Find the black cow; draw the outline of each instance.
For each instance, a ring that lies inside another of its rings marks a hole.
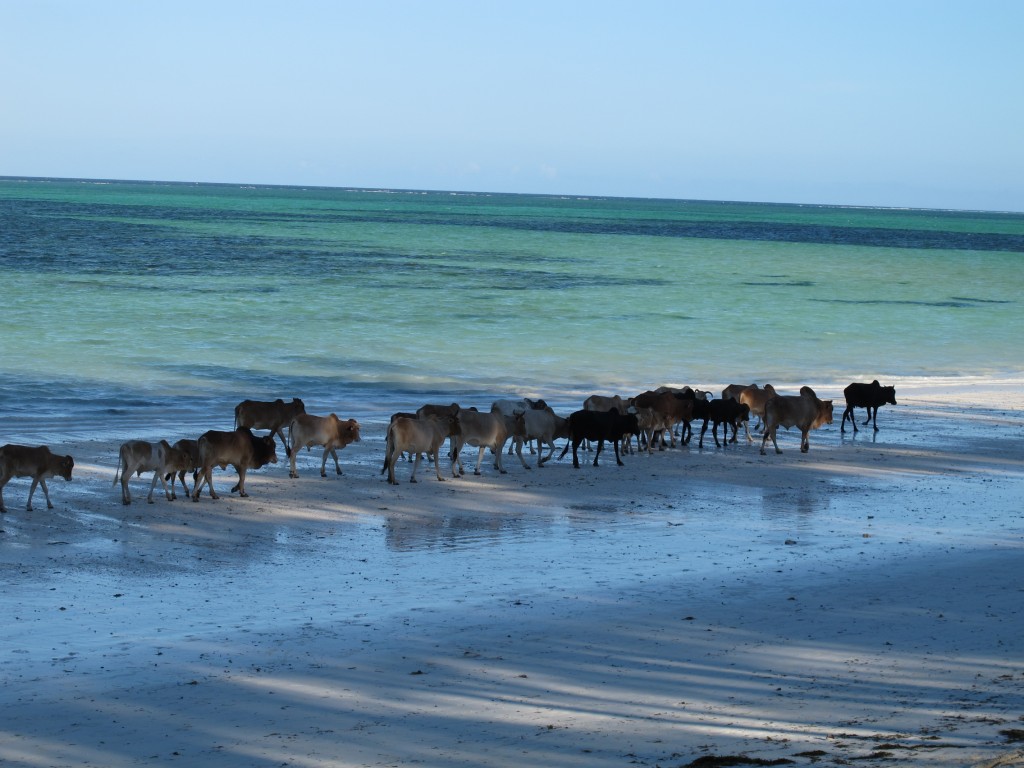
[[[706,403],[706,411],[703,415],[704,420],[700,435],[699,448],[703,448],[703,438],[708,426],[709,420],[712,424],[712,432],[717,447],[721,447],[717,435],[718,424],[723,424],[723,443],[736,443],[739,423],[749,420],[750,409],[748,405],[740,403],[730,397],[729,399],[716,399]],[[732,438],[728,438],[728,429],[731,425],[732,429]]]
[[[579,469],[578,447],[584,440],[599,441],[593,464],[598,467],[598,458],[606,440],[613,443],[617,464],[622,467],[619,448],[621,439],[626,435],[638,435],[640,430],[636,413],[622,415],[614,408],[607,411],[591,411],[583,410],[572,413],[568,419],[569,440],[558,459],[564,458],[571,444],[573,455],[573,466]]]
[[[845,422],[848,417],[856,434],[858,430],[853,412],[854,407],[863,407],[867,409],[867,419],[863,422],[865,426],[874,419],[874,431],[878,431],[877,422],[877,411],[879,406],[886,404],[897,405],[894,386],[881,386],[877,379],[870,383],[852,383],[843,390],[847,405],[844,412],[841,427],[841,432],[845,432]]]

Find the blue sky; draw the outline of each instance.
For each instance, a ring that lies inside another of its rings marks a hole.
[[[1015,0],[806,2],[800,0],[631,2],[567,1],[290,1],[0,0],[0,175],[142,179],[796,202],[1024,211],[1024,3]]]

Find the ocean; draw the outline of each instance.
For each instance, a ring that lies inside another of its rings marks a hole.
[[[309,412],[375,419],[437,400],[485,407],[497,397],[531,395],[571,408],[590,393],[631,394],[661,384],[688,384],[717,392],[728,383],[811,384],[837,396],[847,382],[939,377],[1020,376],[1024,371],[1024,214],[676,200],[172,183],[1,178],[0,183],[0,405],[6,442],[144,436],[123,431],[142,423],[175,438],[197,428],[230,429],[234,405],[242,399],[303,398]]]

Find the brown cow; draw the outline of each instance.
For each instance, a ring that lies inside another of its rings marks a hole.
[[[360,441],[360,424],[354,419],[341,420],[332,412],[326,417],[303,414],[296,416],[289,425],[290,459],[290,477],[297,478],[296,463],[296,452],[303,447],[309,448],[315,445],[324,446],[321,468],[321,477],[326,477],[326,461],[329,454],[333,458],[337,474],[342,474],[336,451],[345,447],[350,443]]]
[[[122,500],[125,505],[131,504],[131,496],[128,483],[132,475],[148,471],[154,472],[147,500],[148,503],[154,503],[153,495],[157,481],[161,482],[167,500],[175,500],[174,485],[175,472],[191,470],[191,460],[187,452],[176,449],[165,440],[155,443],[133,439],[122,444],[119,450],[119,464],[112,485],[117,483],[119,475],[122,488]],[[167,484],[167,478],[171,478],[171,487],[169,491]]]
[[[26,507],[26,511],[32,511],[32,497],[38,484],[42,487],[49,510],[53,508],[48,492],[46,477],[61,476],[67,481],[71,481],[74,462],[72,456],[52,454],[47,446],[30,447],[21,445],[7,444],[0,448],[0,513],[6,512],[2,494],[3,488],[12,477],[33,477]]]
[[[632,401],[637,409],[644,408],[651,408],[659,414],[662,422],[669,430],[671,446],[675,448],[675,437],[672,429],[678,424],[682,425],[681,442],[687,445],[692,435],[690,423],[694,418],[694,408],[697,401],[694,390],[684,393],[648,391],[636,396]]]
[[[181,458],[182,462],[178,468],[177,473],[186,496],[190,495],[186,481],[186,473],[191,472],[195,483],[201,464],[198,445],[198,440],[190,439],[180,439],[171,446],[182,454]],[[164,478],[171,481],[171,487],[172,499],[175,495],[174,489],[175,475],[173,471]]]
[[[472,409],[459,411],[459,433],[455,440],[455,447],[452,470],[455,477],[457,465],[459,475],[465,474],[461,458],[462,449],[467,444],[479,448],[478,458],[474,474],[479,475],[484,454],[487,448],[491,448],[494,454],[494,467],[502,474],[507,473],[502,464],[502,451],[510,433],[506,419],[497,408],[488,413],[482,413]]]
[[[394,471],[395,463],[400,455],[407,451],[415,455],[410,482],[416,483],[415,475],[421,459],[421,453],[427,453],[434,462],[438,481],[444,481],[440,471],[438,455],[440,445],[449,437],[455,438],[459,431],[459,415],[450,414],[444,417],[428,416],[421,418],[413,418],[399,415],[392,419],[387,431],[385,465],[388,471],[388,483],[398,484]]]
[[[445,420],[453,416],[458,416],[461,409],[457,403],[451,403],[450,405],[430,404],[426,404],[417,409],[415,416],[421,419],[425,417],[432,416]],[[449,456],[454,457],[456,448],[454,435],[452,435],[449,441]]]
[[[833,400],[819,400],[811,388],[802,386],[800,396],[775,396],[766,402],[764,408],[764,419],[765,427],[760,450],[761,455],[766,455],[766,442],[771,439],[777,453],[782,453],[777,444],[776,433],[779,426],[789,428],[795,426],[801,430],[801,452],[809,452],[809,432],[833,421]]]
[[[279,436],[287,456],[291,456],[291,450],[284,436],[284,429],[297,415],[305,413],[305,407],[303,401],[294,397],[290,403],[286,403],[279,398],[274,401],[269,402],[246,400],[238,404],[235,409],[235,429],[241,428],[258,429],[269,429],[271,439],[275,434]]]
[[[212,470],[215,465],[224,470],[228,464],[232,465],[238,474],[239,481],[230,491],[238,491],[240,496],[247,497],[244,486],[247,469],[259,469],[269,463],[277,463],[276,444],[272,436],[257,437],[247,428],[239,428],[232,432],[210,431],[203,434],[198,441],[201,469],[192,494],[193,501],[198,502],[204,484],[209,485],[211,499],[219,498],[214,489],[212,481]]]
[[[740,392],[739,403],[749,406],[749,417],[757,416],[760,424],[754,428],[757,429],[763,426],[764,412],[764,406],[768,399],[778,394],[772,385],[767,384],[762,388],[754,384]],[[749,418],[744,424],[746,436],[749,443],[753,442],[749,427]]]

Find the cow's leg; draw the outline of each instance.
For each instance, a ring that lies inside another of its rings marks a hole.
[[[749,422],[749,418],[744,424],[745,433],[748,443],[752,443],[753,439],[750,431]]]
[[[522,454],[523,442],[524,442],[523,438],[517,437],[513,440],[516,453],[523,467],[529,470],[531,467],[526,463]],[[538,459],[538,467],[543,463],[543,459]],[[510,453],[514,445],[510,444]]]
[[[416,451],[412,471],[410,478],[410,483],[416,483],[417,481],[415,475],[420,463],[421,457],[420,451]]]
[[[326,477],[326,461],[329,455],[331,455],[334,461],[336,468],[336,474],[341,475],[342,473],[335,449],[332,447],[325,446],[322,460],[321,473],[321,477]]]
[[[611,441],[613,446],[617,464],[619,466],[625,466],[621,459],[619,447],[620,440]]]
[[[32,493],[34,492],[36,483],[37,485],[42,488],[48,509],[53,509],[54,507],[49,496],[47,484],[45,478],[41,477],[34,481],[33,486],[30,490],[28,510],[31,510],[31,501]]]
[[[760,449],[760,455],[766,455],[766,445],[768,440],[771,439],[775,447],[776,453],[781,453],[777,444],[775,434],[776,428],[765,428]]]
[[[289,460],[289,478],[298,478],[297,470],[296,465],[296,455],[299,451],[292,451],[287,455]]]
[[[866,425],[870,423],[872,419],[872,406],[868,405],[866,408],[867,415],[865,420],[862,424]]]
[[[247,497],[248,495],[244,488],[244,484],[247,470],[244,466],[240,467],[236,465],[233,465],[238,474],[239,480],[237,484],[231,488],[231,492],[233,493],[237,491],[240,497]]]
[[[576,469],[580,468],[578,456],[578,449],[581,441],[573,440],[572,443],[573,461],[573,465]]]
[[[151,504],[155,503],[153,499],[153,495],[158,478],[162,480],[162,474],[158,471],[154,471],[154,475],[151,482],[151,486],[147,498],[147,502]],[[169,501],[170,497],[166,487],[166,483],[164,483],[164,488],[165,494]]]
[[[2,478],[0,478],[0,513],[6,513],[7,511],[3,501],[3,488],[9,480],[9,476],[5,476]]]
[[[538,438],[538,452],[537,467],[540,468],[552,457],[555,451],[556,447],[553,439],[547,439],[547,443],[549,447],[549,451],[546,457],[543,456],[543,443],[541,438]]]
[[[478,453],[478,458],[476,466],[474,471],[474,475],[481,475],[481,467],[483,458],[486,451],[487,447],[486,445],[480,445]]]
[[[807,430],[801,430],[801,452],[806,454],[809,450],[809,429]]]
[[[503,468],[502,458],[504,446],[504,440],[501,443],[494,446],[493,452],[495,457],[494,464],[494,468],[498,470],[500,474],[505,474],[508,472]]]
[[[195,503],[199,501],[201,491],[205,483],[208,484],[212,493],[213,489],[211,476],[212,470],[212,466],[208,469],[205,467],[201,468],[198,476],[194,478],[194,484],[192,494],[192,499]]]
[[[287,440],[283,431],[283,424],[282,426],[271,429],[270,436],[272,438],[277,435],[283,446],[287,457],[292,456],[292,449]]]
[[[603,438],[599,439],[595,455],[593,462],[593,466],[599,466],[598,462],[599,456],[603,449],[604,443],[605,442]],[[617,449],[616,454],[617,456]]]
[[[428,452],[428,457],[432,459],[434,463],[437,479],[442,482],[446,479],[442,475],[440,469],[439,454],[440,444],[433,447],[432,452]]]
[[[698,446],[701,450],[703,447],[703,439],[705,434],[708,427],[708,420],[705,420],[702,426],[700,433]],[[717,444],[717,436],[716,438],[716,446]]]
[[[131,505],[131,499],[130,490],[128,486],[128,481],[131,473],[122,472],[121,476],[122,498],[122,503],[125,505]]]
[[[205,470],[205,475],[204,479],[209,489],[210,497],[213,499],[218,499],[219,495],[215,492],[214,487],[212,481],[212,470],[213,468],[211,464],[210,468]]]
[[[877,422],[877,418],[878,406],[874,406],[872,414],[872,409],[869,408],[869,412],[872,416],[873,426],[874,431],[878,432]]]

